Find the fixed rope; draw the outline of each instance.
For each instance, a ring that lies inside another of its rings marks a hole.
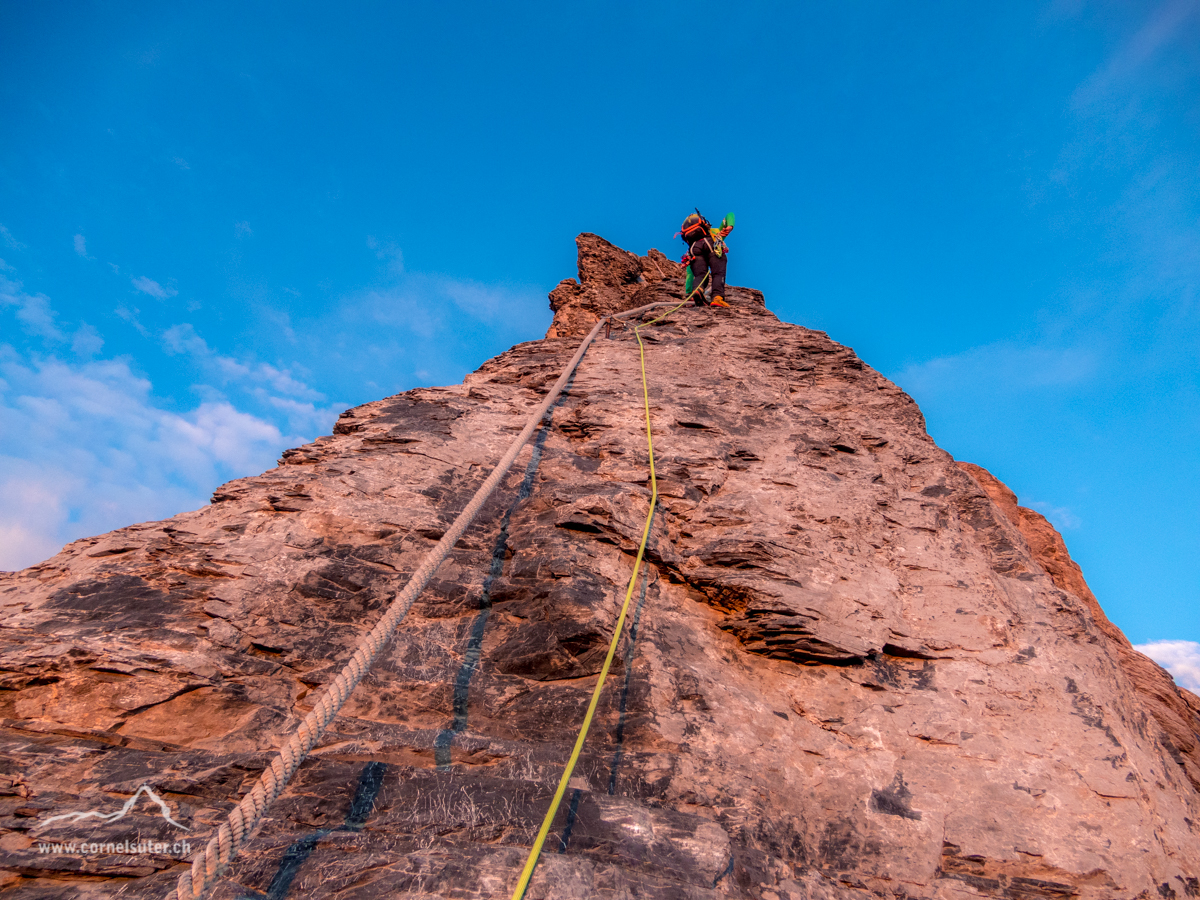
[[[436,545],[430,550],[403,590],[393,600],[375,627],[360,641],[349,661],[320,695],[295,732],[290,735],[250,791],[229,814],[202,851],[193,858],[190,868],[181,875],[167,900],[202,900],[257,828],[270,805],[277,798],[391,638],[400,623],[430,579],[480,511],[565,386],[606,320],[636,315],[670,303],[657,302],[600,320],[585,338],[538,409],[532,413],[526,425],[484,483]]]
[[[624,599],[608,650],[581,727],[571,753],[512,896],[512,900],[522,900],[538,862],[544,844],[560,806],[584,744],[624,627],[632,596],[640,571],[658,498],[644,349],[639,329],[656,323],[685,305],[695,292],[693,291],[687,298],[652,320],[634,327],[634,335],[638,342],[648,448],[651,491],[649,510]]]

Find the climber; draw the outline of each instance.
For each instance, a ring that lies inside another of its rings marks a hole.
[[[728,249],[723,240],[734,228],[734,216],[731,212],[725,216],[719,228],[712,226],[698,210],[685,219],[680,233],[689,247],[681,265],[689,266],[685,280],[684,297],[693,299],[697,306],[707,305],[728,308],[729,304],[724,299]],[[704,283],[706,274],[711,282],[711,301],[705,300]]]

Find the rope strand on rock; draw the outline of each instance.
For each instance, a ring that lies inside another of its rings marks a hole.
[[[635,326],[634,333],[639,349],[649,463],[651,494],[648,513],[624,599],[607,653],[571,754],[569,758],[513,893],[512,900],[522,900],[538,862],[544,844],[559,809],[588,733],[622,632],[647,545],[658,497],[644,349],[639,329],[656,323],[685,305],[693,294],[689,294],[684,300],[649,322]]]
[[[167,900],[203,900],[255,830],[271,804],[277,798],[388,642],[411,606],[491,495],[568,381],[603,324],[611,318],[626,318],[670,303],[658,302],[599,320],[581,344],[550,391],[488,478],[414,573],[406,586],[394,599],[375,627],[362,639],[346,665],[320,695],[295,732],[286,741],[250,791],[229,814],[202,851],[193,858],[190,868],[181,875]]]

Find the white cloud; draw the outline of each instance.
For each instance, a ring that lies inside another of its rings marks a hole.
[[[296,336],[288,353],[300,355],[325,384],[336,385],[338,392],[361,400],[423,384],[456,382],[491,355],[505,350],[516,342],[541,338],[552,319],[542,287],[513,284],[486,284],[434,274],[408,272],[373,287],[349,293],[328,305],[317,319],[285,320]]]
[[[131,279],[132,285],[139,291],[147,294],[158,299],[166,299],[177,295],[178,291],[169,287],[165,288],[155,281],[144,276]]]
[[[977,392],[985,386],[990,393],[1002,389],[1007,392],[1074,385],[1089,380],[1097,369],[1097,355],[1094,351],[1071,348],[1022,347],[1006,343],[979,346],[955,355],[937,358],[909,366],[893,376],[893,380],[914,395],[941,393],[948,390]]]
[[[27,249],[27,245],[17,240],[12,234],[7,227],[0,225],[0,236],[6,245],[13,249],[20,251]]]
[[[281,369],[266,363],[248,363],[215,353],[189,322],[170,326],[163,334],[163,347],[168,354],[189,356],[201,363],[212,373],[219,376],[222,384],[239,383],[246,387],[265,386],[280,393],[313,400],[324,400],[324,395],[314,390],[293,376],[289,370]]]
[[[102,349],[104,341],[99,332],[92,326],[83,322],[76,331],[72,341],[72,350],[81,357],[92,357]]]
[[[150,382],[134,373],[125,360],[102,360],[73,364],[54,358],[26,358],[10,347],[0,346],[0,499],[0,569],[24,567],[43,559],[70,540],[140,521],[165,517],[203,504],[216,486],[229,478],[268,469],[282,449],[305,440],[297,435],[284,436],[274,423],[233,407],[228,401],[207,401],[182,414],[162,407],[153,397]]]
[[[379,337],[378,325],[387,326],[387,332],[405,329],[424,339],[453,335],[465,325],[500,325],[504,330],[521,331],[532,321],[538,321],[527,338],[538,337],[551,320],[544,293],[540,288],[505,284],[488,284],[438,275],[407,273],[386,287],[372,289],[345,297],[334,315],[340,331],[347,332],[361,325],[371,327],[371,340]]]
[[[65,542],[139,521],[159,519],[203,504],[220,482],[268,469],[282,450],[329,431],[342,407],[309,386],[317,376],[352,393],[390,391],[411,387],[414,368],[420,381],[457,380],[463,369],[478,365],[476,335],[502,350],[514,341],[539,336],[550,320],[541,289],[485,285],[438,276],[396,272],[403,264],[398,247],[374,247],[395,276],[376,288],[355,293],[325,308],[320,317],[294,326],[287,311],[271,311],[269,333],[291,358],[298,354],[322,374],[313,376],[306,368],[225,354],[190,323],[179,323],[159,333],[161,349],[177,358],[171,389],[176,398],[191,372],[196,400],[182,407],[156,397],[153,384],[134,369],[131,360],[102,358],[103,336],[85,322],[66,327],[47,297],[29,295],[13,280],[1,282],[0,312],[16,315],[37,348],[0,345],[0,568],[26,567],[52,554]],[[144,275],[131,281],[138,291],[161,300],[175,293]],[[116,312],[149,338],[133,304]],[[62,356],[69,345],[76,357]]]
[[[1168,0],[1157,8],[1143,27],[1108,60],[1105,65],[1086,80],[1076,91],[1073,100],[1079,107],[1089,105],[1111,90],[1114,86],[1127,80],[1155,56],[1181,32],[1189,19],[1197,10],[1194,0]]]
[[[235,236],[239,239],[253,235],[253,230],[247,221],[237,221],[234,226],[234,230]]]
[[[290,430],[303,434],[323,434],[329,432],[340,413],[347,407],[342,403],[319,406],[311,402],[303,402],[275,396],[265,396],[266,401],[285,416]]]
[[[3,496],[4,518],[0,522],[0,571],[14,570],[52,556],[66,542],[56,539],[56,529],[66,517],[60,492],[64,481],[54,485],[47,484],[22,461],[0,457],[5,463],[5,475],[0,477],[0,496]]]
[[[1179,686],[1200,694],[1200,643],[1184,640],[1158,640],[1133,647],[1152,659],[1169,671]]]
[[[253,375],[266,381],[274,390],[295,396],[302,396],[314,399],[323,399],[323,395],[293,377],[289,371],[279,369],[266,363],[260,363],[253,371]]]
[[[511,293],[501,287],[460,280],[442,279],[442,289],[460,311],[486,322],[490,322],[507,311],[512,299]]]
[[[86,259],[90,259],[87,253],[85,237],[81,234],[76,234],[73,239],[74,245],[74,249],[77,255]]]
[[[1076,529],[1082,524],[1080,519],[1067,507],[1061,507],[1042,501],[1031,501],[1023,504],[1038,511],[1050,521],[1059,531]]]
[[[269,468],[281,450],[329,428],[339,409],[322,409],[307,401],[321,397],[285,370],[265,364],[250,365],[213,353],[191,326],[180,326],[163,338],[169,349],[195,355],[216,370],[240,380],[243,399],[268,411],[256,416],[211,388],[194,409],[176,410],[155,398],[151,382],[134,371],[127,359],[95,359],[105,343],[96,328],[81,321],[71,335],[62,325],[47,296],[27,294],[20,283],[0,273],[0,311],[9,310],[35,340],[31,350],[0,342],[0,569],[21,568],[48,557],[66,542],[140,521],[162,518],[202,505],[220,482]],[[61,359],[56,350],[68,340],[78,360]],[[143,333],[135,311],[121,310]],[[269,392],[287,393],[282,409]],[[287,435],[272,419],[290,424]]]
[[[136,308],[130,309],[123,305],[118,307],[114,310],[115,314],[130,324],[144,337],[149,337],[149,330],[143,325],[138,317],[141,310]]]
[[[190,170],[191,167],[185,159],[178,157],[174,157],[173,161],[180,169],[185,170]]]
[[[47,296],[26,294],[20,283],[0,274],[0,312],[10,309],[34,340],[32,350],[0,342],[0,569],[23,568],[49,556],[66,542],[140,521],[164,518],[204,504],[215,487],[227,480],[269,469],[281,451],[329,430],[343,406],[318,404],[325,399],[291,370],[266,363],[239,360],[215,352],[190,324],[175,325],[161,336],[166,352],[185,355],[201,367],[207,382],[194,386],[201,400],[193,409],[178,410],[154,396],[152,383],[132,370],[129,359],[96,359],[105,342],[94,326],[81,322],[72,334],[66,333]],[[134,279],[140,291],[167,296],[167,290],[149,279]],[[149,337],[134,308],[116,311]],[[65,361],[56,352],[68,340],[78,359]],[[226,385],[236,402],[217,388]]]
[[[391,241],[379,241],[373,236],[368,236],[366,240],[367,247],[375,252],[376,258],[387,263],[387,272],[394,277],[400,275],[404,272],[403,254],[401,248]]]
[[[162,335],[164,349],[171,355],[184,354],[199,356],[207,356],[212,353],[206,342],[196,332],[192,325],[185,323],[169,327]]]
[[[181,449],[187,448],[195,466],[221,464],[238,471],[256,471],[269,467],[270,463],[263,458],[262,448],[270,448],[268,455],[273,457],[284,441],[279,430],[274,424],[235,409],[230,403],[204,403],[186,416],[164,415],[161,420],[161,426],[168,441],[174,445],[173,456],[182,459]]]
[[[33,295],[24,292],[21,283],[0,275],[0,307],[16,307],[16,317],[23,325],[28,332],[53,341],[62,341],[65,337],[55,322],[55,315],[50,306],[48,298],[41,294]]]

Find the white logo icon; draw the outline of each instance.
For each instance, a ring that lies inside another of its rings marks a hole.
[[[163,818],[172,825],[183,830],[191,830],[186,826],[181,824],[171,817],[169,807],[148,785],[142,785],[132,797],[117,811],[113,813],[105,814],[95,811],[77,812],[71,812],[54,816],[40,823],[35,827],[42,828],[56,822],[65,823],[65,822],[76,823],[91,818],[98,819],[103,822],[111,822],[119,820],[126,816],[143,793],[149,796],[159,807]]]

